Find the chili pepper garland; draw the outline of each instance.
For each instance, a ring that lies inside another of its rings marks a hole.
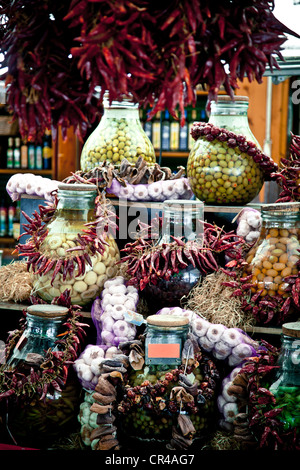
[[[208,100],[215,99],[221,86],[232,96],[238,80],[243,80],[245,76],[251,81],[261,82],[267,63],[271,68],[278,67],[276,57],[282,58],[280,50],[287,38],[286,34],[298,35],[279,22],[273,15],[274,2],[253,0],[246,3],[228,0],[220,2],[180,0],[160,2],[145,0],[120,1],[84,0],[74,0],[64,3],[30,0],[25,3],[18,0],[12,2],[4,1],[0,6],[0,13],[3,20],[0,29],[0,50],[5,56],[2,66],[7,66],[8,102],[14,118],[19,120],[22,139],[33,140],[40,137],[51,125],[54,135],[60,125],[65,138],[67,127],[74,126],[77,136],[82,139],[93,121],[100,116],[100,107],[104,91],[109,90],[111,99],[119,99],[122,95],[130,93],[141,106],[152,105],[150,118],[158,111],[169,109],[172,116],[177,117],[177,107],[181,113],[181,122],[184,122],[184,106],[195,103],[197,84],[208,89]],[[95,87],[101,87],[100,97],[95,100]]]
[[[58,202],[57,194],[55,197],[55,202],[46,206],[39,205],[39,212],[34,211],[31,218],[23,210],[22,213],[28,222],[28,224],[23,224],[24,230],[22,236],[29,233],[30,237],[24,244],[19,243],[16,248],[20,256],[27,256],[27,268],[32,270],[33,274],[44,275],[53,269],[51,281],[52,286],[57,274],[61,272],[64,280],[69,276],[72,277],[77,266],[77,277],[85,273],[85,269],[86,263],[92,266],[91,256],[98,252],[102,254],[108,244],[106,237],[110,230],[116,230],[116,225],[114,221],[115,216],[109,209],[104,196],[100,194],[95,198],[95,212],[96,216],[94,221],[85,224],[86,228],[81,230],[75,241],[76,246],[67,250],[67,255],[63,257],[52,257],[47,251],[43,251],[42,245],[48,234],[47,224],[50,223],[55,213]],[[101,226],[101,234],[99,229]]]
[[[289,149],[289,155],[285,158],[281,158],[279,171],[274,174],[273,177],[281,189],[281,191],[277,200],[276,203],[290,202],[292,201],[296,202],[300,201],[300,191],[299,187],[300,181],[299,177],[300,175],[300,136],[291,133],[291,141]]]
[[[125,264],[127,273],[130,277],[128,284],[135,285],[142,291],[148,283],[156,285],[159,279],[169,280],[171,276],[190,265],[197,267],[202,275],[217,271],[219,269],[218,256],[222,254],[227,256],[231,259],[242,260],[242,251],[245,244],[244,240],[233,231],[226,233],[221,227],[204,222],[204,228],[203,243],[196,240],[184,242],[182,238],[172,237],[174,241],[169,243],[156,243],[149,238],[139,238],[135,241],[131,243],[127,243],[122,250],[125,254],[121,259],[119,263]],[[161,218],[152,220],[152,226],[161,225]],[[151,225],[148,232],[151,233]]]
[[[45,400],[48,393],[53,394],[55,390],[61,392],[66,383],[68,375],[68,367],[77,357],[86,334],[85,327],[88,326],[80,321],[80,312],[76,307],[71,305],[68,291],[66,291],[59,297],[55,299],[51,303],[67,307],[69,310],[66,320],[63,325],[65,329],[64,335],[57,340],[56,344],[60,346],[60,350],[53,350],[50,348],[45,354],[42,363],[37,366],[31,366],[28,375],[22,370],[14,369],[10,369],[5,363],[0,366],[0,401],[10,397],[22,400],[23,404],[31,401],[36,393],[41,401]],[[20,321],[20,329],[12,332],[7,341],[5,354],[8,359],[22,334],[26,326],[25,312],[23,312],[24,316]]]
[[[275,396],[266,388],[270,375],[276,370],[279,350],[262,339],[261,344],[261,354],[257,357],[253,358],[249,358],[233,381],[234,386],[232,392],[235,396],[235,389],[241,388],[245,391],[248,398],[243,400],[242,409],[247,405],[247,409],[249,430],[256,440],[258,448],[262,449],[277,450],[300,450],[300,440],[299,433],[295,427],[285,431],[283,423],[280,420],[280,416],[284,414],[284,407],[279,407]],[[241,395],[238,393],[236,396],[239,402]]]

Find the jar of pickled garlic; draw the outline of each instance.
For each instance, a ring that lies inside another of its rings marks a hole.
[[[197,198],[208,204],[219,205],[244,205],[252,201],[259,193],[264,182],[263,171],[253,157],[256,151],[261,149],[249,126],[248,117],[248,97],[236,96],[234,101],[227,95],[220,95],[217,102],[211,101],[211,112],[208,123],[213,126],[212,132],[208,132],[196,139],[189,154],[187,165],[187,174],[191,188]]]
[[[300,203],[291,203],[267,204],[261,206],[261,211],[262,223],[260,235],[257,241],[249,251],[246,258],[248,265],[245,270],[246,275],[252,274],[252,294],[260,292],[260,297],[270,297],[279,296],[279,298],[287,298],[291,294],[288,292],[289,284],[284,280],[289,276],[294,275],[298,275],[298,264],[300,256],[299,250],[300,248]]]
[[[131,163],[135,163],[140,156],[150,165],[154,165],[156,161],[154,148],[150,140],[146,134],[140,122],[138,104],[133,101],[131,97],[127,96],[123,97],[122,101],[114,100],[110,101],[108,92],[105,92],[103,102],[104,112],[99,124],[88,138],[83,147],[82,151],[80,164],[83,171],[88,171],[98,166],[100,162],[113,163],[117,168],[125,157]]]
[[[34,293],[49,303],[64,292],[69,289],[72,304],[83,306],[89,304],[101,293],[105,281],[115,276],[117,271],[117,262],[120,258],[119,250],[113,234],[105,229],[99,234],[97,230],[101,231],[101,224],[95,225],[94,234],[90,228],[91,224],[96,224],[96,216],[95,199],[97,195],[97,186],[86,184],[66,184],[60,183],[58,187],[58,203],[54,215],[47,224],[47,235],[38,248],[42,258],[46,261],[43,267],[31,265],[34,273]],[[104,240],[100,243],[99,235]]]

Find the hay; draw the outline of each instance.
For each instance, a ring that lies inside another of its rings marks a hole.
[[[230,328],[244,328],[253,325],[255,320],[253,316],[242,311],[240,298],[232,295],[234,288],[222,285],[223,282],[228,281],[228,277],[222,270],[214,273],[210,274],[203,278],[202,282],[196,285],[191,291],[185,300],[185,308],[192,310],[196,313],[207,319],[210,323],[220,323]]]
[[[33,288],[33,283],[32,274],[27,271],[27,263],[22,261],[15,261],[6,266],[1,266],[0,271],[0,300],[5,302],[6,301],[22,302],[23,301],[29,299]]]

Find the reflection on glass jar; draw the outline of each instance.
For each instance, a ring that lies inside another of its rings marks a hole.
[[[45,239],[41,244],[39,248],[42,254],[52,260],[74,261],[74,269],[65,275],[64,268],[69,265],[63,264],[53,280],[55,266],[48,271],[34,275],[34,287],[35,293],[47,302],[51,302],[54,298],[59,296],[66,290],[70,290],[71,302],[81,306],[91,303],[103,289],[104,282],[109,278],[114,277],[117,271],[117,262],[120,258],[119,250],[112,234],[105,234],[105,242],[102,253],[98,252],[92,253],[87,247],[79,246],[79,250],[74,250],[80,243],[79,236],[84,234],[83,230],[87,228],[85,224],[95,221],[95,207],[96,187],[92,185],[82,185],[60,184],[58,192],[58,205],[53,217],[47,226],[48,233]]]
[[[300,243],[299,244],[300,234],[299,203],[282,203],[278,204],[273,204],[263,205],[261,209],[262,225],[259,239],[247,254],[246,260],[249,265],[245,270],[245,274],[252,274],[252,293],[260,292],[261,297],[269,296],[271,297],[278,296],[286,298],[291,294],[287,290],[289,284],[284,280],[289,276],[298,275],[298,267]]]
[[[125,158],[131,163],[135,163],[140,156],[150,165],[154,164],[156,160],[153,145],[144,131],[139,118],[138,104],[134,103],[129,97],[124,97],[123,101],[115,101],[109,102],[109,95],[106,91],[103,103],[104,113],[97,127],[84,144],[81,155],[81,160],[80,164],[83,171],[87,171],[98,166],[100,162],[105,162],[112,163],[116,166],[120,165],[121,161]]]
[[[249,154],[240,150],[237,146],[233,147],[228,146],[226,141],[215,140],[208,140],[204,137],[199,137],[194,143],[187,162],[187,174],[191,188],[197,198],[208,204],[224,205],[228,204],[243,205],[252,201],[258,194],[264,182],[262,170]],[[247,114],[248,106],[248,98],[236,96],[234,103],[229,96],[218,96],[218,102],[211,102],[211,112],[209,123],[220,128],[234,132],[237,136],[242,135],[255,146],[260,148],[249,126]]]

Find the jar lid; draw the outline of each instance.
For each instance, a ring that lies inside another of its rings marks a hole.
[[[48,304],[36,304],[28,307],[27,310],[28,313],[34,315],[47,318],[52,318],[64,316],[68,313],[68,308],[66,307],[56,305]]]
[[[81,183],[75,184],[59,183],[58,186],[58,190],[62,190],[79,191],[95,191],[97,190],[97,186],[93,184],[85,184]]]
[[[232,100],[232,97],[228,95],[218,95],[218,98],[217,103],[228,102],[234,103],[237,102],[249,102],[249,98],[246,96],[235,95],[234,98],[234,100]],[[213,100],[212,102],[214,102]]]
[[[261,207],[261,211],[263,212],[274,211],[279,214],[282,213],[286,213],[287,211],[291,213],[298,213],[300,208],[300,203],[298,202],[288,202],[284,203],[280,203],[262,204]]]
[[[189,321],[188,317],[183,316],[169,315],[165,315],[161,314],[163,315],[152,315],[147,317],[147,323],[151,325],[165,327],[174,327],[188,325]]]
[[[285,335],[297,338],[300,338],[300,321],[296,322],[294,322],[286,323],[282,325],[282,333]]]

